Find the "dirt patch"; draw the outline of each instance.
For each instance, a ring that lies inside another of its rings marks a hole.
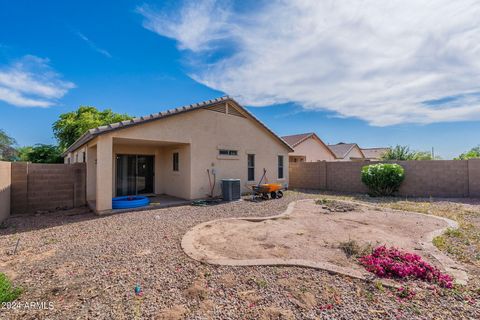
[[[204,282],[200,280],[196,280],[190,287],[185,290],[185,294],[187,298],[192,299],[198,300],[202,300],[206,299],[208,295],[208,291],[205,287],[205,283]]]
[[[325,211],[325,213],[334,212],[347,212],[357,210],[359,209],[359,206],[355,204],[335,200],[327,199],[319,199],[315,201],[316,204],[321,206]]]
[[[165,309],[160,312],[156,318],[156,319],[161,320],[181,320],[185,318],[185,314],[187,313],[187,309],[182,305],[176,305],[169,308]]]
[[[274,307],[269,307],[265,309],[260,318],[262,320],[291,320],[295,319],[295,317],[292,311],[286,309]]]
[[[444,220],[431,216],[395,210],[374,208],[341,201],[322,201],[320,205],[314,200],[297,201],[287,214],[266,219],[226,219],[208,222],[209,228],[205,228],[200,225],[191,230],[184,238],[191,242],[189,255],[200,256],[208,262],[222,264],[233,264],[237,261],[244,263],[250,260],[253,265],[256,261],[269,262],[308,261],[312,263],[327,263],[365,274],[365,270],[350,257],[346,254],[342,244],[353,241],[361,248],[370,248],[372,244],[394,246],[404,250],[417,253],[433,264],[442,268],[441,264],[423,244],[430,241],[428,238],[430,233],[446,228],[449,224]]]

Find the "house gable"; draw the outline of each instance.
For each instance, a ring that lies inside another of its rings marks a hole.
[[[224,97],[174,109],[134,119],[99,127],[89,130],[73,143],[63,154],[65,156],[81,147],[98,136],[112,132],[128,130],[130,128],[138,126],[143,126],[148,123],[153,122],[162,121],[173,116],[177,117],[182,114],[200,110],[207,110],[222,113],[241,118],[246,118],[258,124],[264,130],[287,149],[293,151],[290,146],[253,115],[231,98],[226,96]]]

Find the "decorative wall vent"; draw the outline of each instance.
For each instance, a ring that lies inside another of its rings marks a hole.
[[[228,105],[228,114],[240,117],[246,118],[246,116],[242,113],[239,111],[234,107],[230,105]]]
[[[226,106],[223,102],[222,104],[213,105],[213,106],[206,108],[208,110],[223,113],[225,114],[226,112]]]

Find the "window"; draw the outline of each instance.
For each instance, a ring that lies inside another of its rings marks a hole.
[[[83,152],[82,155],[82,162],[86,162],[86,152]]]
[[[253,154],[249,154],[247,155],[248,161],[248,181],[254,181],[255,179],[255,155]]]
[[[238,155],[238,151],[236,150],[232,150],[220,149],[219,151],[219,155],[223,155],[236,156]]]
[[[173,155],[173,171],[174,171],[178,172],[179,170],[179,154],[178,152],[174,152]]]
[[[283,155],[279,155],[278,158],[278,179],[283,179],[284,177],[284,157]]]

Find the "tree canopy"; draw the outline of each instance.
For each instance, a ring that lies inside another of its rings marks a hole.
[[[61,155],[61,152],[58,146],[51,145],[45,144],[37,144],[33,146],[29,146],[18,148],[19,157],[21,161],[26,161],[34,163],[63,163],[63,159]]]
[[[406,160],[429,160],[440,159],[440,157],[433,158],[431,153],[427,151],[415,151],[411,150],[408,146],[397,145],[397,146],[388,148],[390,149],[382,155],[382,160],[401,160],[399,161]]]
[[[468,151],[461,154],[456,158],[453,159],[457,160],[464,160],[476,158],[480,158],[480,145],[476,147],[475,147]]]
[[[96,107],[90,106],[80,106],[77,110],[60,115],[58,120],[53,124],[52,128],[59,145],[61,151],[63,151],[76,141],[80,136],[90,129],[100,126],[122,121],[132,119],[132,117],[126,114],[121,114],[115,113],[110,109],[106,109],[102,111],[98,110]]]
[[[16,156],[17,153],[15,148],[16,144],[16,140],[8,135],[4,130],[0,129],[0,160],[8,161],[12,161],[15,160]]]

